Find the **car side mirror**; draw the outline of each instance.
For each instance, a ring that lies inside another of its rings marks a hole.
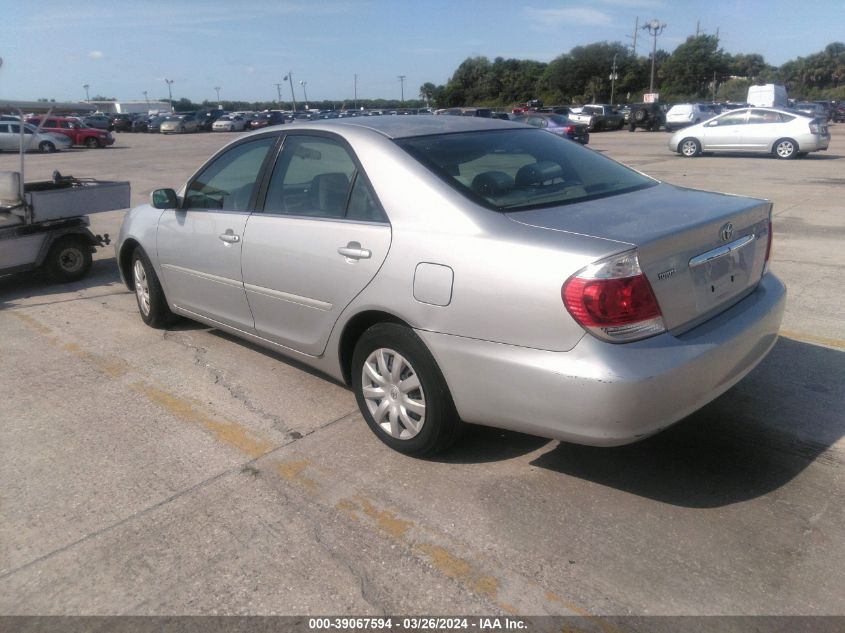
[[[174,209],[178,207],[178,199],[176,193],[173,189],[166,188],[153,191],[151,195],[151,205],[157,209]]]

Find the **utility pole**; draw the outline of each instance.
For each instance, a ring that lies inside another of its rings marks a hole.
[[[168,87],[169,101],[170,111],[173,112],[172,95],[171,85],[175,81],[170,79],[165,78],[164,80],[166,83]]]
[[[144,90],[142,94],[144,95],[147,106],[149,109],[149,102],[148,95],[148,91]]]
[[[615,82],[618,77],[617,70],[617,66],[616,62],[618,54],[614,54],[612,62],[612,67],[610,76],[611,84],[611,89],[610,104],[613,105],[614,101],[615,86]]]
[[[401,102],[404,106],[404,84],[406,77],[405,75],[399,75],[398,78],[400,82],[401,90]]]
[[[283,77],[283,81],[289,81],[292,94],[293,113],[295,113],[297,109],[294,91],[292,79],[292,72],[290,71]]]
[[[700,33],[700,19],[698,19],[696,23],[696,37],[698,37]]]
[[[667,26],[667,24],[663,23],[656,19],[653,19],[642,27],[644,30],[648,30],[653,39],[652,61],[651,68],[650,93],[654,94],[654,89],[655,61],[656,57],[656,44],[657,36],[663,32]]]
[[[87,83],[82,86],[85,90],[86,94],[86,102],[89,103],[90,103],[89,92],[89,83],[88,85]]]
[[[304,96],[305,102],[305,110],[308,111],[309,109],[307,95],[307,81],[302,80],[299,82],[303,89]]]
[[[278,98],[279,107],[281,110],[282,106],[281,87],[281,83],[274,83],[277,88]]]
[[[221,87],[218,86],[214,88],[216,92],[217,96],[217,102],[218,108],[220,105],[220,93]]]
[[[355,74],[354,75],[354,92],[353,109],[357,110],[357,83],[358,77],[357,73]]]
[[[635,27],[632,36],[627,36],[628,38],[633,40],[632,51],[633,57],[637,58],[636,57],[637,40],[639,28],[639,18],[637,17],[635,21]]]

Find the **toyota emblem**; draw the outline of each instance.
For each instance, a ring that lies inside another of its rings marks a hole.
[[[733,235],[733,226],[730,222],[723,225],[720,230],[721,239],[725,242],[730,241]]]

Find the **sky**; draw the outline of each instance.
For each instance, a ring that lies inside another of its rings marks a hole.
[[[792,0],[711,0],[704,2],[681,0],[480,0],[251,0],[91,1],[81,2],[42,0],[27,3],[4,0],[0,28],[0,99],[78,101],[87,98],[83,86],[89,84],[89,94],[131,100],[168,98],[166,78],[172,80],[173,97],[215,101],[218,87],[221,99],[260,101],[277,99],[279,82],[283,100],[290,100],[291,86],[281,78],[291,71],[297,100],[353,100],[356,74],[358,99],[401,99],[403,86],[405,99],[417,98],[422,83],[443,84],[463,60],[474,55],[549,61],[574,47],[599,41],[619,41],[631,44],[637,18],[641,24],[655,18],[668,25],[657,40],[658,48],[671,51],[696,31],[719,35],[721,48],[730,53],[759,53],[772,65],[821,51],[830,42],[845,40],[845,0],[822,0],[797,3]],[[647,56],[652,39],[640,29],[636,52]]]

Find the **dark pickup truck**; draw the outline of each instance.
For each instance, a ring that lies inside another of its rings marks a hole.
[[[589,131],[612,130],[617,130],[623,127],[624,119],[623,114],[611,105],[592,104],[583,106],[581,113],[569,115],[570,119],[579,123],[585,123],[588,127]]]

